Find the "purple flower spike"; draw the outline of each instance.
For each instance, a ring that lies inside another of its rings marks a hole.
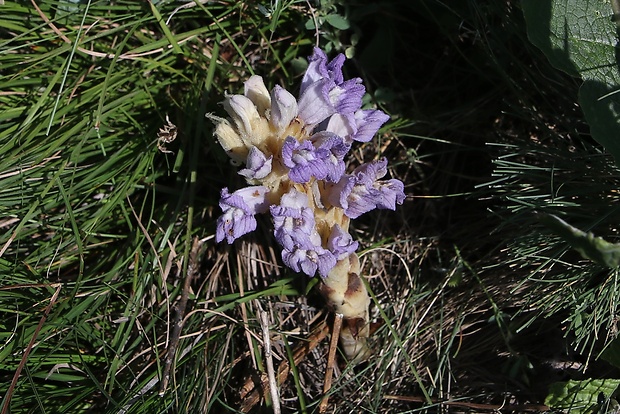
[[[352,175],[345,176],[334,186],[333,186],[329,195],[329,200],[332,204],[343,208],[347,216],[354,219],[367,212],[377,208],[395,210],[396,204],[402,204],[405,198],[403,182],[393,179],[385,181],[376,181],[387,173],[387,159],[383,158],[381,160],[365,164],[355,169]]]
[[[348,256],[356,251],[359,245],[358,241],[353,241],[351,235],[345,231],[336,223],[328,239],[327,243],[327,247],[329,251],[331,251],[338,261]]]
[[[387,159],[361,165],[350,174],[345,174],[346,166],[344,160],[354,141],[369,142],[389,117],[380,110],[361,110],[365,89],[360,78],[344,80],[343,69],[346,58],[342,53],[330,61],[321,49],[315,48],[308,60],[308,67],[303,77],[298,98],[279,86],[268,91],[261,76],[252,76],[244,83],[244,95],[226,95],[223,105],[229,116],[228,120],[208,115],[218,123],[215,134],[221,144],[234,160],[246,164],[239,172],[251,186],[231,193],[225,187],[221,192],[220,207],[224,213],[217,219],[216,240],[230,243],[257,228],[255,215],[269,210],[273,220],[275,238],[282,249],[282,261],[293,270],[312,276],[328,277],[338,262],[354,254],[360,245],[347,231],[349,221],[375,208],[393,209],[405,199],[403,182],[395,179],[381,180],[387,173]]]
[[[282,148],[282,157],[284,165],[290,169],[289,176],[292,181],[299,183],[305,183],[309,181],[311,177],[321,180],[325,179],[331,182],[337,182],[344,172],[345,168],[343,159],[351,146],[344,143],[342,138],[332,133],[326,132],[321,132],[313,136],[310,141],[307,140],[300,143],[293,137],[287,137]]]
[[[253,186],[238,190],[233,193],[229,193],[227,188],[222,189],[219,205],[224,213],[217,219],[216,236],[216,241],[220,242],[226,238],[227,242],[230,244],[239,237],[256,229],[257,223],[254,214],[267,211],[268,205],[265,198],[266,194],[269,190],[265,187],[261,186]]]
[[[251,146],[246,162],[247,168],[241,170],[237,173],[249,179],[261,179],[266,177],[271,172],[273,156],[267,158],[264,153],[254,146]]]

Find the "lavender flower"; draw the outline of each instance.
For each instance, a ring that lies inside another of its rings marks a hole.
[[[302,272],[312,277],[316,275],[317,269],[321,277],[327,277],[332,269],[336,264],[336,258],[328,251],[320,247],[313,249],[309,249],[297,248],[291,251],[284,249],[282,253],[282,258],[284,263],[293,270],[297,272]]]
[[[259,180],[264,178],[271,172],[273,156],[267,158],[264,153],[260,151],[257,147],[253,146],[250,149],[246,162],[247,168],[240,170],[239,174],[249,179],[254,179]]]
[[[327,242],[327,247],[334,256],[339,260],[343,259],[357,250],[359,243],[353,240],[350,234],[343,230],[340,225],[336,224],[333,229],[331,233]]]
[[[342,138],[332,133],[326,132],[316,133],[310,140],[299,142],[294,138],[290,137],[286,138],[282,147],[282,157],[284,165],[290,169],[289,176],[292,181],[299,183],[307,183],[312,176],[319,180],[327,179],[327,181],[334,182],[338,181],[346,169],[343,160],[351,145],[345,144]]]
[[[365,142],[370,141],[382,125],[389,120],[389,116],[381,111],[377,110],[359,110],[352,114],[342,114],[338,113],[331,116],[326,125],[325,130],[331,132],[344,138],[345,143],[351,143],[352,141]]]
[[[290,191],[282,196],[280,201],[280,205],[273,205],[269,207],[273,218],[274,226],[274,234],[280,245],[289,250],[293,250],[295,246],[302,246],[309,249],[320,244],[320,237],[316,231],[314,213],[308,205],[308,199],[307,195],[292,188]]]
[[[222,189],[219,205],[224,214],[218,218],[216,230],[216,241],[221,242],[225,237],[229,244],[239,237],[256,229],[257,223],[254,215],[257,213],[262,213],[266,211],[268,207],[265,196],[269,189],[262,186],[245,187],[230,194],[227,188]]]
[[[353,175],[346,175],[335,185],[331,189],[329,196],[330,202],[334,205],[342,208],[347,216],[354,219],[367,212],[377,208],[395,210],[396,204],[402,204],[405,198],[403,182],[393,179],[385,181],[377,181],[387,174],[387,159],[383,159],[369,163],[364,164],[354,170]]]
[[[278,243],[283,247],[282,258],[285,264],[297,272],[303,272],[313,277],[318,269],[320,276],[326,277],[329,272],[336,264],[336,259],[332,253],[321,246],[321,238],[316,229],[313,209],[308,207],[308,199],[306,195],[292,188],[290,191],[282,196],[280,205],[270,207],[274,223],[274,234]]]
[[[351,114],[360,109],[365,89],[360,78],[356,78],[345,81],[343,80],[342,67],[345,57],[341,54],[328,63],[326,54],[321,50],[315,47],[314,53],[309,59],[310,63],[302,81],[299,104],[299,112],[298,117],[310,126],[317,125],[335,113],[344,114]]]
[[[352,140],[360,142],[367,142],[371,140],[382,125],[389,120],[389,116],[381,111],[379,110],[362,110],[355,112],[354,117],[356,122],[355,129],[355,133],[350,136]]]

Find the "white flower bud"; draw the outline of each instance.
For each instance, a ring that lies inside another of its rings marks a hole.
[[[277,85],[272,91],[271,110],[271,123],[280,131],[281,131],[288,127],[298,114],[298,106],[295,97],[285,89]]]
[[[255,105],[259,113],[264,115],[267,109],[269,109],[271,105],[271,99],[268,91],[263,81],[262,77],[257,75],[252,75],[244,84],[244,95],[252,101]]]
[[[233,95],[227,96],[223,104],[224,108],[228,113],[235,123],[241,134],[251,135],[253,127],[259,123],[261,118],[254,103],[248,98],[242,95]]]
[[[236,131],[227,120],[220,119],[214,132],[220,144],[232,160],[240,164],[246,161],[249,150],[245,143]]]

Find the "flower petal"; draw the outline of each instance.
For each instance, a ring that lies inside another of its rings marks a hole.
[[[313,177],[319,180],[327,179],[327,181],[334,182],[339,181],[345,170],[344,157],[350,148],[350,145],[344,143],[343,139],[330,132],[322,132],[316,134],[308,140],[298,142],[294,137],[287,137],[284,142],[282,149],[282,158],[284,165],[290,169],[289,174],[289,178],[296,183],[306,183]]]
[[[254,103],[250,99],[243,95],[228,95],[223,103],[224,108],[228,113],[235,123],[238,129],[247,134],[252,132],[254,125],[260,122],[261,117]]]
[[[335,108],[337,113],[344,114],[351,114],[360,109],[362,104],[362,98],[365,93],[365,88],[362,84],[362,80],[359,78],[354,78],[337,85],[329,89],[328,94],[330,102]]]
[[[337,260],[331,252],[322,248],[314,249],[308,249],[296,248],[292,250],[283,249],[282,254],[282,259],[285,264],[296,272],[302,272],[312,277],[316,274],[317,270],[322,277],[327,277],[332,268],[336,265]]]
[[[329,95],[329,91],[336,87],[334,83],[328,79],[321,79],[309,85],[300,96],[298,107],[299,111],[298,116],[306,125],[313,126],[323,121],[336,112],[336,109],[332,103]]]
[[[308,199],[306,195],[292,188],[290,191],[282,196],[280,201],[280,205],[273,205],[269,207],[273,218],[274,226],[274,234],[279,244],[289,250],[293,250],[295,247],[299,248],[310,249],[321,242],[316,231],[314,213],[308,206]]]
[[[382,125],[389,120],[390,116],[379,110],[361,110],[356,112],[355,113],[355,120],[356,124],[355,126],[356,132],[351,135],[351,139],[361,142],[367,142],[371,140]]]
[[[314,276],[318,269],[320,276],[326,276],[336,263],[336,258],[330,251],[322,247],[321,240],[315,226],[314,212],[308,205],[308,196],[292,188],[288,193],[283,195],[279,205],[270,207],[274,223],[274,234],[279,244],[283,247],[282,258],[285,264],[296,272],[302,272],[310,276]]]
[[[393,179],[385,181],[379,181],[387,172],[387,161],[385,158],[371,163],[364,164],[356,169],[352,175],[346,175],[336,184],[331,188],[327,198],[333,205],[343,208],[346,216],[354,219],[367,212],[377,208],[395,210],[396,204],[402,204],[405,198],[403,183],[397,179]]]

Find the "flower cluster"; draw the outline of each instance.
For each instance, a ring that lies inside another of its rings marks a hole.
[[[282,260],[294,271],[313,276],[317,273],[326,278],[336,264],[354,254],[359,245],[348,232],[350,220],[376,208],[393,209],[405,199],[403,182],[395,179],[381,180],[387,173],[387,159],[365,163],[347,175],[344,160],[354,141],[368,142],[389,118],[383,111],[361,109],[365,89],[359,78],[344,80],[342,68],[346,57],[339,55],[330,62],[322,50],[315,48],[302,82],[299,99],[278,85],[269,92],[260,76],[253,76],[245,82],[244,95],[228,95],[222,104],[231,118],[225,119],[209,115],[217,124],[215,135],[234,163],[245,166],[239,172],[251,186],[230,193],[226,187],[221,192],[220,206],[223,212],[217,223],[216,240],[231,243],[239,237],[256,229],[256,214],[270,212],[273,220],[275,237],[282,248]]]

